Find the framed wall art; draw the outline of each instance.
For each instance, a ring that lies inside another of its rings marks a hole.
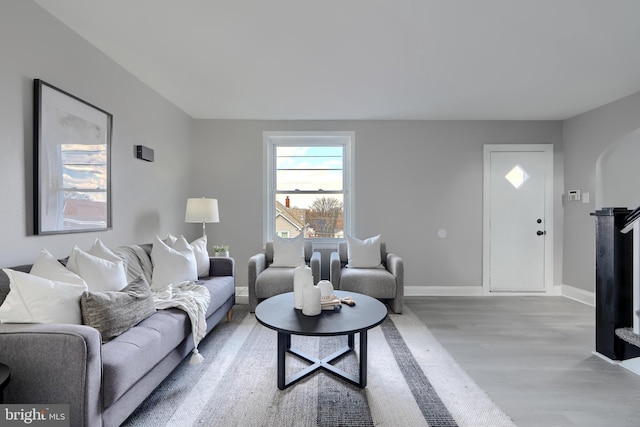
[[[35,234],[53,234],[107,230],[111,228],[111,211],[110,158],[112,123],[111,114],[81,99],[38,79],[34,79],[34,187]]]

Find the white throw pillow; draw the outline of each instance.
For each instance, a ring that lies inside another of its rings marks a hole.
[[[304,236],[301,234],[294,238],[283,238],[276,236],[273,243],[273,247],[274,251],[273,260],[271,267],[297,267],[305,265],[304,250]]]
[[[89,290],[93,292],[108,291],[119,291],[123,289],[127,286],[127,280],[123,261],[114,254],[118,261],[103,258],[98,255],[94,255],[83,251],[75,245],[71,253],[67,265],[69,269],[84,279],[87,284]],[[92,249],[95,253],[99,253],[103,256],[108,256],[100,252],[103,250],[95,245]]]
[[[164,243],[166,243],[169,247],[173,248],[177,240],[177,237],[169,233],[165,239],[162,239]]]
[[[104,245],[102,241],[98,237],[88,252],[92,255],[114,262],[120,262],[124,264],[123,260],[117,255]]]
[[[76,284],[84,286],[87,286],[86,282],[80,276],[63,266],[50,252],[43,248],[40,252],[39,256],[31,268],[30,274],[38,276],[47,279],[60,282]]]
[[[210,265],[210,261],[208,252],[207,247],[207,235],[197,239],[190,243],[190,246],[193,250],[196,261],[197,267],[198,277],[204,277],[209,276]]]
[[[80,301],[81,295],[87,290],[87,286],[83,285],[54,281],[30,274],[9,269],[2,269],[10,279],[10,290],[4,302],[0,307],[0,323],[51,323],[82,324]]]
[[[347,240],[348,256],[348,262],[347,267],[354,268],[376,268],[381,266],[381,261],[380,244],[381,234],[364,240],[358,239],[350,236],[346,236]]]
[[[207,235],[197,239],[190,243],[190,246],[194,253],[196,260],[198,273],[198,277],[206,277],[209,275],[210,265],[210,261],[207,246]],[[171,248],[175,248],[178,238],[169,233],[166,238],[161,240]]]
[[[151,258],[153,265],[152,280],[151,287],[155,290],[163,290],[170,284],[176,285],[185,281],[195,281],[198,277],[198,272],[197,265],[194,253],[187,241],[182,236],[176,240],[175,248],[170,247],[156,235],[151,252]]]

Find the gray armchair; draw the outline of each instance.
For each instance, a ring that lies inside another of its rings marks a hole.
[[[249,259],[248,268],[248,282],[249,308],[250,312],[254,312],[257,305],[261,300],[280,294],[293,291],[293,277],[295,268],[279,267],[272,267],[274,251],[273,246],[273,242],[266,242],[265,253],[260,253],[253,256]],[[321,253],[313,251],[313,243],[305,239],[304,246],[305,264],[311,268],[313,277],[314,284],[317,284],[320,280],[321,269],[320,265],[321,261]]]
[[[350,268],[346,267],[348,260],[347,242],[339,242],[337,252],[332,252],[330,256],[330,280],[335,289],[360,293],[382,300],[387,300],[393,312],[399,314],[403,312],[404,298],[404,272],[403,261],[398,255],[386,252],[386,244],[381,242],[380,247],[382,264],[382,268]]]

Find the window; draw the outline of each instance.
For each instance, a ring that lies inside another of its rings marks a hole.
[[[304,233],[305,238],[311,238],[321,247],[323,243],[330,243],[342,238],[351,231],[351,220],[353,216],[352,199],[352,146],[355,136],[354,132],[303,132],[264,132],[264,140],[266,169],[265,186],[265,241],[272,240],[273,236],[294,237]]]

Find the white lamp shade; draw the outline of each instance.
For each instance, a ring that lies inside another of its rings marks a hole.
[[[218,223],[219,221],[218,203],[217,199],[201,198],[188,198],[187,203],[185,217],[185,222],[190,223]]]

